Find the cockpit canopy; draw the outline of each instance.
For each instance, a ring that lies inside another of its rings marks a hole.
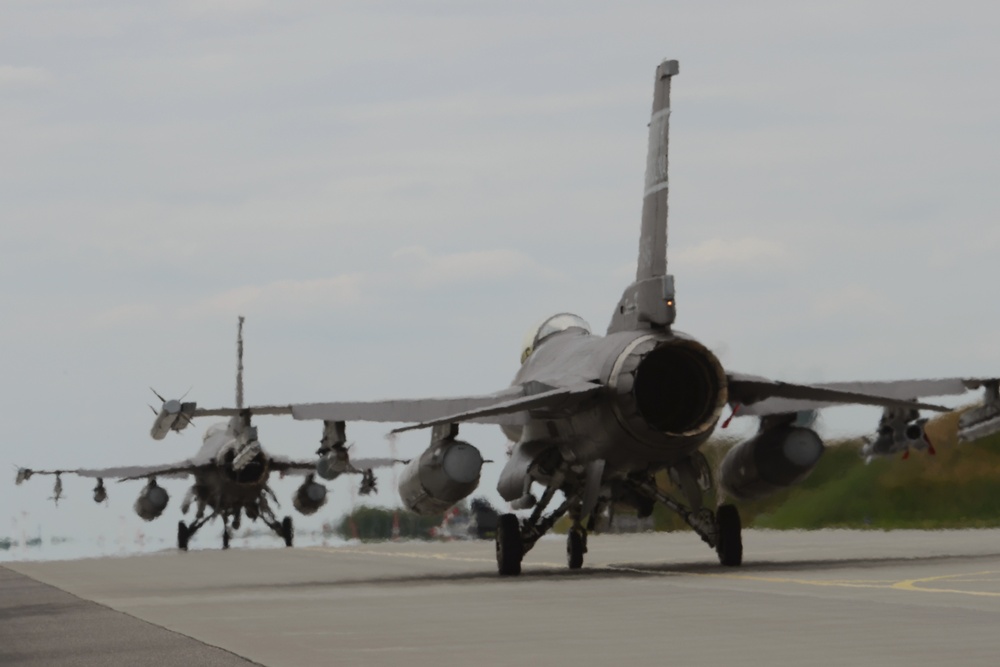
[[[576,330],[583,335],[589,335],[591,331],[590,325],[579,316],[569,313],[561,313],[552,316],[545,320],[539,325],[528,332],[522,346],[521,363],[523,364],[541,342],[555,334],[570,330]]]

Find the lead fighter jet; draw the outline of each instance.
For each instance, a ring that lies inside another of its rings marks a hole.
[[[519,575],[524,554],[565,514],[572,520],[566,547],[569,568],[580,568],[587,548],[587,533],[605,507],[624,502],[647,514],[658,501],[679,515],[717,553],[722,565],[735,566],[742,562],[741,521],[734,504],[706,508],[702,494],[713,486],[713,472],[699,449],[712,435],[728,403],[760,418],[760,433],[730,450],[719,469],[719,484],[728,496],[740,499],[763,495],[802,480],[815,466],[825,447],[816,432],[796,423],[797,413],[826,405],[857,404],[880,406],[906,415],[911,410],[946,410],[915,399],[939,394],[937,381],[913,381],[851,387],[792,384],[729,372],[704,344],[673,329],[676,312],[674,278],[667,273],[667,172],[670,81],[678,72],[678,61],[667,60],[656,69],[636,279],[625,290],[614,310],[605,336],[596,336],[581,318],[564,312],[548,319],[532,333],[522,350],[522,364],[509,388],[494,394],[456,398],[323,403],[249,408],[256,414],[290,414],[297,419],[324,420],[324,441],[331,453],[342,440],[347,420],[411,423],[397,430],[431,428],[430,448],[409,462],[400,477],[399,492],[406,507],[421,513],[441,512],[471,494],[479,482],[482,457],[474,446],[457,438],[460,422],[498,423],[512,443],[497,489],[514,510],[530,511],[529,515],[502,514],[496,533],[496,562],[500,575]],[[655,473],[666,470],[680,493],[672,497],[657,485]],[[183,420],[167,417],[169,428],[183,427]]]

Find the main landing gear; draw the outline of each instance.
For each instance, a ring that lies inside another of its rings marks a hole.
[[[715,549],[721,564],[728,567],[741,566],[743,553],[741,520],[737,508],[729,504],[720,505],[715,512],[703,506],[702,495],[712,486],[711,473],[703,456],[697,454],[669,468],[670,477],[683,493],[687,504],[681,503],[662,492],[651,473],[628,478],[612,488],[611,497],[626,500],[648,515],[655,503],[660,503],[678,515],[711,547]],[[545,518],[541,515],[567,478],[561,470],[553,474],[545,492],[528,519],[520,520],[514,513],[500,516],[496,536],[496,555],[499,574],[505,576],[520,575],[522,558],[546,532],[565,514],[569,513],[572,523],[566,542],[567,563],[570,569],[581,569],[586,554],[588,529],[593,530],[600,510],[610,499],[601,497],[595,507],[589,504],[586,510],[580,493],[568,493],[564,502]],[[582,522],[584,511],[590,514],[586,529]],[[520,508],[530,507],[534,499],[530,500]]]
[[[222,536],[222,549],[228,549],[230,545],[231,533],[226,517],[217,512],[211,514],[197,519],[189,524],[185,524],[184,520],[178,523],[177,538],[177,545],[180,550],[187,552],[190,540],[200,528],[210,521],[218,516],[223,516],[224,520],[224,524]],[[238,521],[234,521],[234,527],[238,526]]]
[[[178,522],[177,539],[177,545],[179,550],[187,551],[190,539],[195,535],[200,528],[213,519],[221,515],[214,511],[212,514],[198,518],[189,524],[182,521]],[[228,526],[225,526],[223,536],[223,549],[228,548],[229,544],[229,533]]]
[[[241,512],[238,508],[235,513],[231,514],[232,518],[230,526],[230,514],[216,511],[206,516],[200,515],[188,525],[182,521],[178,523],[177,538],[177,545],[180,550],[184,551],[188,550],[190,540],[202,526],[219,516],[223,517],[222,549],[228,549],[232,538],[232,531],[239,529],[241,521]],[[265,498],[261,497],[257,503],[244,506],[248,517],[253,520],[259,518],[281,538],[287,547],[291,547],[293,543],[294,529],[292,518],[286,515],[279,523]]]
[[[294,532],[292,518],[287,516],[279,523],[266,498],[262,495],[258,503],[259,515],[266,525],[270,528],[280,537],[284,540],[286,547],[292,547]],[[265,490],[274,498],[273,492],[267,486]]]
[[[705,468],[697,461],[687,460],[670,470],[671,477],[684,494],[690,506],[685,505],[662,493],[651,474],[646,478],[630,478],[627,482],[629,489],[637,495],[662,504],[682,518],[707,544],[716,550],[720,563],[724,566],[733,567],[741,565],[743,551],[741,533],[742,529],[740,517],[736,506],[724,503],[714,512],[702,506],[701,492],[710,487],[710,479],[699,473]]]
[[[584,555],[587,551],[586,544],[586,532],[581,528],[572,528],[567,535],[567,564],[570,569],[579,569],[583,566]]]
[[[182,521],[178,522],[177,537],[177,545],[180,550],[187,551],[191,537],[206,523],[219,514],[213,514],[195,521],[189,525]],[[291,516],[287,516],[279,523],[275,518],[265,519],[266,524],[283,539],[287,547],[291,547],[293,543],[294,531],[293,522]],[[229,549],[232,537],[232,530],[227,524],[222,531],[222,549]],[[235,520],[232,529],[237,527]]]
[[[499,574],[504,576],[519,575],[521,571],[521,563],[525,550],[521,535],[521,529],[518,517],[513,514],[504,514],[499,517],[495,538],[496,542],[496,555]]]
[[[741,520],[737,509],[734,505],[724,504],[719,507],[715,515],[717,530],[717,541],[715,548],[722,565],[733,567],[741,565],[742,557]]]

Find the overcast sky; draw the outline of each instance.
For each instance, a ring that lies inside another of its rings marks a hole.
[[[678,283],[678,327],[711,346],[729,369],[800,382],[998,374],[1000,370],[996,297],[1000,154],[1000,10],[989,2],[503,2],[315,2],[220,0],[162,3],[5,1],[0,7],[0,383],[1,473],[13,480],[12,464],[68,467],[176,461],[193,453],[208,422],[159,443],[149,439],[151,386],[209,407],[233,401],[236,315],[246,314],[247,399],[255,404],[493,392],[507,385],[517,368],[520,341],[530,326],[554,311],[578,312],[600,333],[634,271],[653,74],[662,58],[678,58],[671,117],[669,266]],[[0,482],[1,535],[27,523],[67,534],[127,522],[172,534],[185,484],[176,481],[164,520],[145,526],[129,509],[140,485],[113,485],[111,508],[93,506],[87,480],[66,480],[67,507],[50,508],[48,480],[20,487]],[[317,445],[322,425],[273,418],[258,420],[265,448],[307,458]],[[825,417],[827,434],[874,428],[879,412],[848,410]],[[385,426],[348,425],[358,453],[385,455]],[[461,433],[492,458],[502,453],[505,440],[495,427],[465,427]],[[325,519],[350,507],[350,481],[337,480]],[[412,456],[426,446],[426,433],[399,438],[399,454]],[[399,502],[388,473],[379,500]],[[279,497],[289,499],[295,483],[279,483]],[[494,498],[495,470],[482,485]]]

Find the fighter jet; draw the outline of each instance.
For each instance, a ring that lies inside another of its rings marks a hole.
[[[355,472],[362,475],[362,493],[374,491],[375,481],[371,467],[392,464],[388,458],[360,462],[366,470],[357,469],[345,459],[328,461],[318,466],[318,460],[296,461],[266,453],[259,440],[257,428],[251,424],[251,412],[243,407],[243,328],[244,318],[240,316],[237,340],[238,360],[236,389],[236,406],[228,422],[214,424],[205,431],[201,448],[193,457],[177,463],[149,466],[133,466],[98,469],[38,470],[19,468],[15,483],[20,484],[35,475],[55,475],[54,501],[62,498],[62,475],[71,474],[98,479],[93,494],[94,501],[100,503],[108,499],[104,479],[147,480],[134,505],[135,512],[147,522],[158,518],[166,508],[169,498],[167,491],[157,483],[157,478],[193,477],[194,482],[181,504],[181,512],[186,515],[192,504],[196,505],[195,519],[190,523],[178,522],[177,545],[180,550],[187,550],[190,539],[208,522],[220,517],[223,525],[222,546],[228,549],[233,529],[238,531],[243,514],[250,520],[260,519],[291,547],[293,542],[293,522],[290,515],[278,520],[271,506],[279,503],[269,484],[270,474],[305,474],[305,479],[293,496],[293,507],[303,515],[312,515],[327,502],[327,487],[314,480],[317,473],[329,480],[345,472]],[[185,426],[200,413],[188,404],[166,401],[167,405],[183,418]],[[165,421],[159,414],[154,434]]]
[[[674,277],[667,272],[668,137],[671,81],[678,72],[678,61],[666,60],[656,69],[636,276],[613,309],[605,336],[597,336],[583,319],[570,313],[555,314],[532,331],[521,351],[521,364],[510,387],[494,394],[437,399],[321,403],[250,408],[256,414],[290,413],[294,418],[324,420],[324,434],[343,434],[346,421],[409,423],[395,431],[430,428],[430,447],[407,464],[398,481],[403,505],[418,513],[441,513],[477,489],[483,458],[476,447],[457,438],[461,422],[497,423],[512,443],[497,489],[515,512],[500,515],[494,543],[499,574],[519,575],[523,557],[562,516],[570,517],[566,559],[570,568],[581,568],[587,548],[587,535],[606,506],[625,503],[648,515],[656,502],[676,513],[714,550],[723,566],[738,566],[742,561],[741,519],[735,504],[707,507],[703,494],[714,486],[713,472],[700,449],[714,432],[727,405],[759,416],[760,433],[730,450],[717,472],[723,496],[738,499],[757,497],[799,482],[814,468],[825,448],[815,430],[798,424],[799,412],[833,404],[863,404],[898,410],[946,410],[914,399],[938,394],[936,382],[887,383],[884,391],[786,383],[727,371],[707,346],[673,328],[677,308]],[[679,492],[671,496],[657,484],[656,473],[666,471]]]

